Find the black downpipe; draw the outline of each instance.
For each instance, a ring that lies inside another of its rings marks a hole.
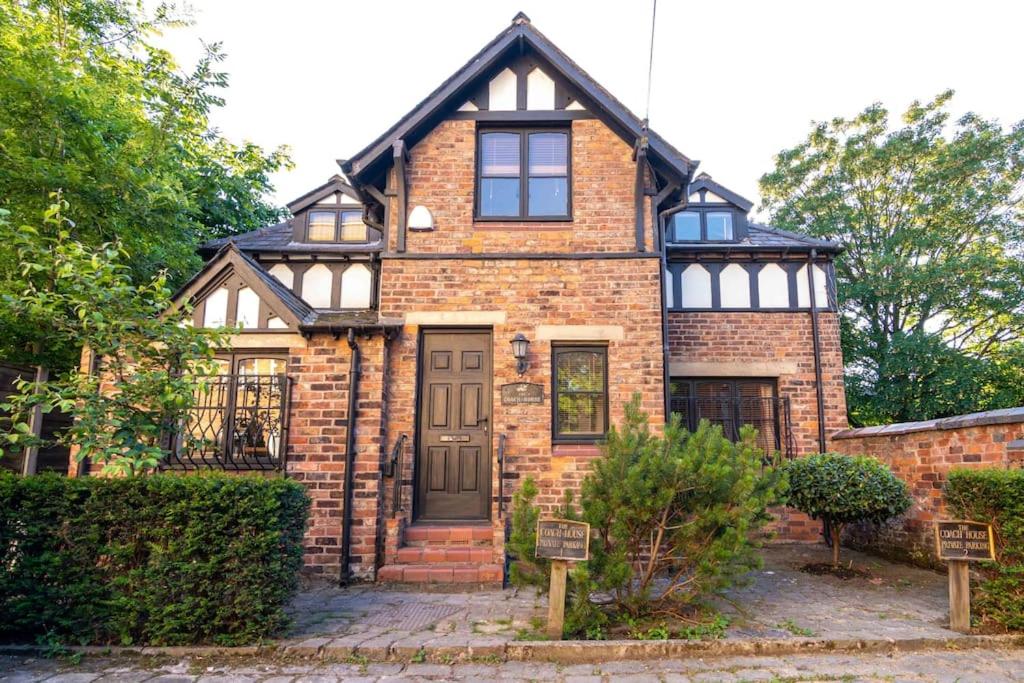
[[[361,354],[353,329],[349,327],[347,341],[351,353],[349,379],[346,436],[346,462],[344,482],[343,512],[341,546],[341,560],[340,583],[347,584],[350,580],[350,548],[355,454],[355,442],[358,390],[361,371]]]
[[[673,286],[669,277],[666,281],[667,265],[667,241],[659,209],[661,204],[674,189],[671,183],[662,190],[652,197],[652,228],[654,232],[655,247],[660,253],[660,265],[661,271],[659,277],[661,284],[660,300],[661,304],[663,371],[663,385],[665,420],[666,426],[671,417],[670,372],[670,353],[668,315],[666,288]],[[683,186],[683,197],[688,199],[688,179]]]
[[[808,280],[810,311],[811,317],[816,386],[818,423],[819,452],[826,453],[826,435],[824,417],[825,410],[824,404],[818,315],[814,278],[814,261],[817,255],[816,250],[812,249],[808,258]]]

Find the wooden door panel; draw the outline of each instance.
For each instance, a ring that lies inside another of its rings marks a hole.
[[[461,388],[461,405],[459,425],[462,430],[479,428],[481,424],[480,418],[482,414],[482,386],[479,384],[463,384]]]
[[[428,469],[429,491],[446,491],[448,487],[448,448],[433,446],[428,449]]]
[[[459,450],[459,480],[461,492],[477,492],[479,488],[479,473],[480,447],[476,446],[462,447]]]
[[[451,386],[447,384],[431,384],[429,392],[429,403],[428,410],[430,417],[430,427],[433,429],[449,429],[451,424],[449,399]]]
[[[416,497],[415,511],[418,519],[443,520],[484,520],[490,517],[491,447],[490,422],[492,385],[491,366],[491,334],[486,331],[425,330],[421,336],[419,385],[420,415],[417,422]]]

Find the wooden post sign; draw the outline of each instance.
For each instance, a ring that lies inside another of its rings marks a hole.
[[[969,561],[995,561],[994,541],[991,525],[984,523],[960,520],[940,520],[935,522],[935,532],[937,557],[948,562],[949,599],[950,605],[950,629],[960,632],[968,632],[970,627]]]
[[[536,557],[552,560],[549,596],[549,606],[547,634],[551,639],[561,639],[563,631],[566,591],[567,561],[584,561],[589,559],[590,528],[588,523],[559,519],[538,519],[536,542]]]

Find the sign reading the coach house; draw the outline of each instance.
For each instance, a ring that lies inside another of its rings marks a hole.
[[[501,386],[501,401],[503,405],[532,404],[538,404],[543,403],[544,398],[543,393],[543,386],[539,384],[520,382],[507,384]]]
[[[559,560],[584,561],[589,559],[589,543],[590,531],[588,523],[557,519],[539,520],[537,530],[536,557],[541,558]]]
[[[935,523],[936,544],[939,560],[962,560],[991,561],[995,559],[994,544],[991,526],[985,523],[953,520],[955,521],[939,521]]]

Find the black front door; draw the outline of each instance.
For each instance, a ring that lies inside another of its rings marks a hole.
[[[490,450],[490,422],[492,381],[490,332],[484,331],[424,331],[421,340],[420,364],[416,502],[417,518],[425,520],[484,520],[489,518],[491,465]]]

